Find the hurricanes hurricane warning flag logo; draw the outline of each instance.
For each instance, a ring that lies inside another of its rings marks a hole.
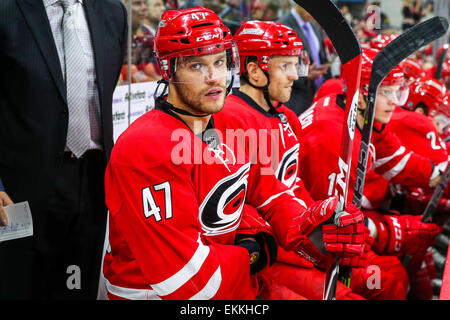
[[[242,210],[245,202],[250,164],[250,162],[240,168],[237,172],[219,181],[208,194],[203,201],[199,209],[199,220],[206,235],[216,235],[230,232],[238,228],[241,218]]]

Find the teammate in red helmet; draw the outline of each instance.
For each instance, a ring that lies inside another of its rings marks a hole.
[[[389,35],[378,35],[370,40],[369,44],[372,49],[380,50],[382,49],[394,39],[398,36],[396,35],[393,34]]]
[[[239,70],[239,60],[230,31],[213,11],[202,7],[196,7],[191,9],[166,11],[162,16],[155,38],[154,48],[168,94],[157,97],[155,108],[136,120],[119,138],[113,150],[106,174],[106,200],[109,210],[109,241],[103,272],[109,299],[255,299],[258,293],[258,285],[252,275],[262,269],[259,257],[270,253],[271,236],[263,226],[248,239],[236,238],[245,211],[244,204],[257,208],[258,212],[270,225],[278,244],[297,253],[307,250],[309,232],[330,218],[337,205],[337,197],[332,197],[305,208],[286,186],[276,178],[270,167],[250,160],[255,156],[234,143],[235,135],[228,134],[226,125],[229,121],[221,111],[234,74]],[[349,213],[338,222],[351,227],[360,225],[360,216]],[[332,239],[324,245],[333,248],[335,243]],[[329,235],[337,237],[338,228]]]
[[[271,132],[271,136],[266,147],[265,141],[258,140],[258,150],[271,150],[270,164],[276,173],[276,177],[288,187],[307,208],[315,204],[299,177],[299,154],[301,145],[297,136],[300,129],[300,123],[294,112],[282,104],[290,99],[292,83],[300,77],[308,76],[308,62],[302,50],[302,41],[291,28],[274,22],[249,21],[243,24],[234,36],[238,49],[241,63],[240,76],[240,88],[235,90],[227,97],[223,112],[227,114],[234,124],[247,131],[254,131],[260,133],[264,131]],[[277,262],[259,277],[264,284],[263,298],[279,299],[284,297],[286,293],[292,291],[310,299],[321,299],[323,292],[324,272],[315,267],[308,261],[279,248]],[[337,290],[337,299],[363,299],[339,282]],[[306,252],[305,256],[321,268],[325,267],[326,257],[315,258],[319,253]],[[348,242],[340,245],[348,248],[361,245],[361,239],[355,237]],[[350,259],[345,258],[344,264],[358,266],[365,263],[356,257]],[[351,204],[346,211],[358,216],[359,211]],[[355,229],[354,233],[364,234]],[[248,208],[250,212],[255,208]],[[347,252],[343,255],[349,257]]]
[[[441,138],[444,128],[448,126],[450,122],[450,106],[445,85],[433,78],[422,78],[411,83],[409,96],[404,108],[398,108],[394,114],[389,125],[391,130],[399,137],[405,147],[428,158],[444,170],[448,159],[448,153],[447,146]],[[418,214],[422,213],[433,192],[432,188],[413,188],[407,192],[406,211]],[[448,193],[440,199],[436,212],[444,214],[449,211],[449,206]]]
[[[426,74],[421,65],[414,60],[410,58],[407,58],[399,64],[399,66],[402,70],[408,83],[410,83],[417,79],[424,77],[425,77]]]
[[[372,141],[363,199],[363,208],[374,208],[371,203],[372,197],[366,194],[367,189],[378,196],[384,197],[388,184],[388,180],[395,182],[415,185],[428,186],[431,181],[437,183],[432,179],[433,167],[431,161],[406,149],[392,132],[388,130],[386,125],[390,120],[395,106],[404,104],[407,98],[408,88],[401,69],[396,66],[383,81],[379,87],[376,104],[374,128],[372,134]],[[333,94],[324,97],[299,117],[302,127],[300,140],[303,142],[300,154],[300,167],[311,170],[300,170],[302,180],[313,198],[318,199],[325,198],[331,195],[336,183],[342,183],[338,163],[340,140],[342,130],[345,101],[345,95]],[[386,252],[380,251],[376,254],[370,251],[369,264],[379,265],[386,285],[374,290],[368,290],[364,284],[367,279],[367,273],[354,269],[352,280],[352,289],[365,297],[388,299],[405,299],[408,282],[408,276],[397,257],[382,256]],[[361,89],[362,96],[367,95],[373,60],[379,51],[372,49],[364,49],[361,76]],[[357,129],[355,133],[351,172],[355,172],[358,161],[362,127],[364,122],[363,116],[365,107],[364,99],[360,99],[357,116]],[[400,223],[404,242],[415,241],[424,244],[421,249],[431,242],[427,239],[422,241],[419,235],[409,231],[406,224]],[[395,233],[384,234],[378,233],[375,228],[371,228],[371,233],[374,237],[376,245],[387,236],[395,238]],[[437,227],[418,223],[431,237],[436,235]],[[371,184],[370,170],[374,170],[378,177],[383,177],[385,184],[377,179]],[[349,187],[349,200],[352,196],[354,187],[354,175],[351,175]],[[409,245],[403,244],[403,249]],[[375,227],[372,223],[368,226]]]

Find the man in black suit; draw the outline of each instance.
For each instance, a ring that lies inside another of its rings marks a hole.
[[[319,26],[313,22],[313,18],[308,12],[298,5],[294,5],[289,13],[281,18],[278,22],[292,28],[302,40],[304,49],[308,54],[311,63],[309,76],[306,78],[300,78],[294,82],[290,100],[284,104],[291,109],[298,115],[311,106],[315,93],[323,82],[331,76],[327,71],[329,66],[324,47],[323,36],[322,32]]]
[[[32,214],[34,234],[30,237],[0,243],[0,299],[96,299],[106,221],[106,206],[104,202],[104,171],[113,145],[112,124],[112,97],[124,58],[127,34],[127,12],[120,0],[0,0],[0,176],[4,189],[0,196],[8,196],[16,203],[28,200]]]

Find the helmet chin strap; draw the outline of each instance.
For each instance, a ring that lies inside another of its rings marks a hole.
[[[267,71],[263,70],[262,70],[265,75],[267,79],[267,84],[263,86],[257,86],[255,85],[249,80],[248,73],[243,73],[243,75],[248,84],[254,88],[260,90],[262,90],[264,95],[265,100],[269,107],[269,111],[275,112],[275,108],[272,103],[270,98],[269,93],[270,77]]]
[[[205,117],[211,115],[211,113],[209,113],[201,115],[194,114],[186,110],[175,107],[175,106],[164,99],[164,96],[168,87],[169,83],[169,81],[165,79],[162,79],[157,82],[158,84],[155,90],[154,95],[155,97],[161,83],[165,85],[164,86],[163,92],[154,100],[157,101],[164,100],[165,103],[161,105],[175,112],[183,115],[196,117],[198,118]],[[228,95],[232,88],[234,81],[234,75],[232,75],[231,82],[227,88],[226,91],[226,95]]]

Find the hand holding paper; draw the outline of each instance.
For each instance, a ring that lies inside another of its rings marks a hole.
[[[5,191],[0,191],[0,226],[3,226],[7,224],[8,220],[7,221],[7,216],[4,208],[5,206],[13,204],[13,202]]]
[[[31,213],[30,208],[28,202],[20,202],[22,203],[13,204],[3,207],[5,213],[7,217],[8,223],[6,226],[0,226],[0,241],[10,240],[25,237],[33,235],[33,226]]]

